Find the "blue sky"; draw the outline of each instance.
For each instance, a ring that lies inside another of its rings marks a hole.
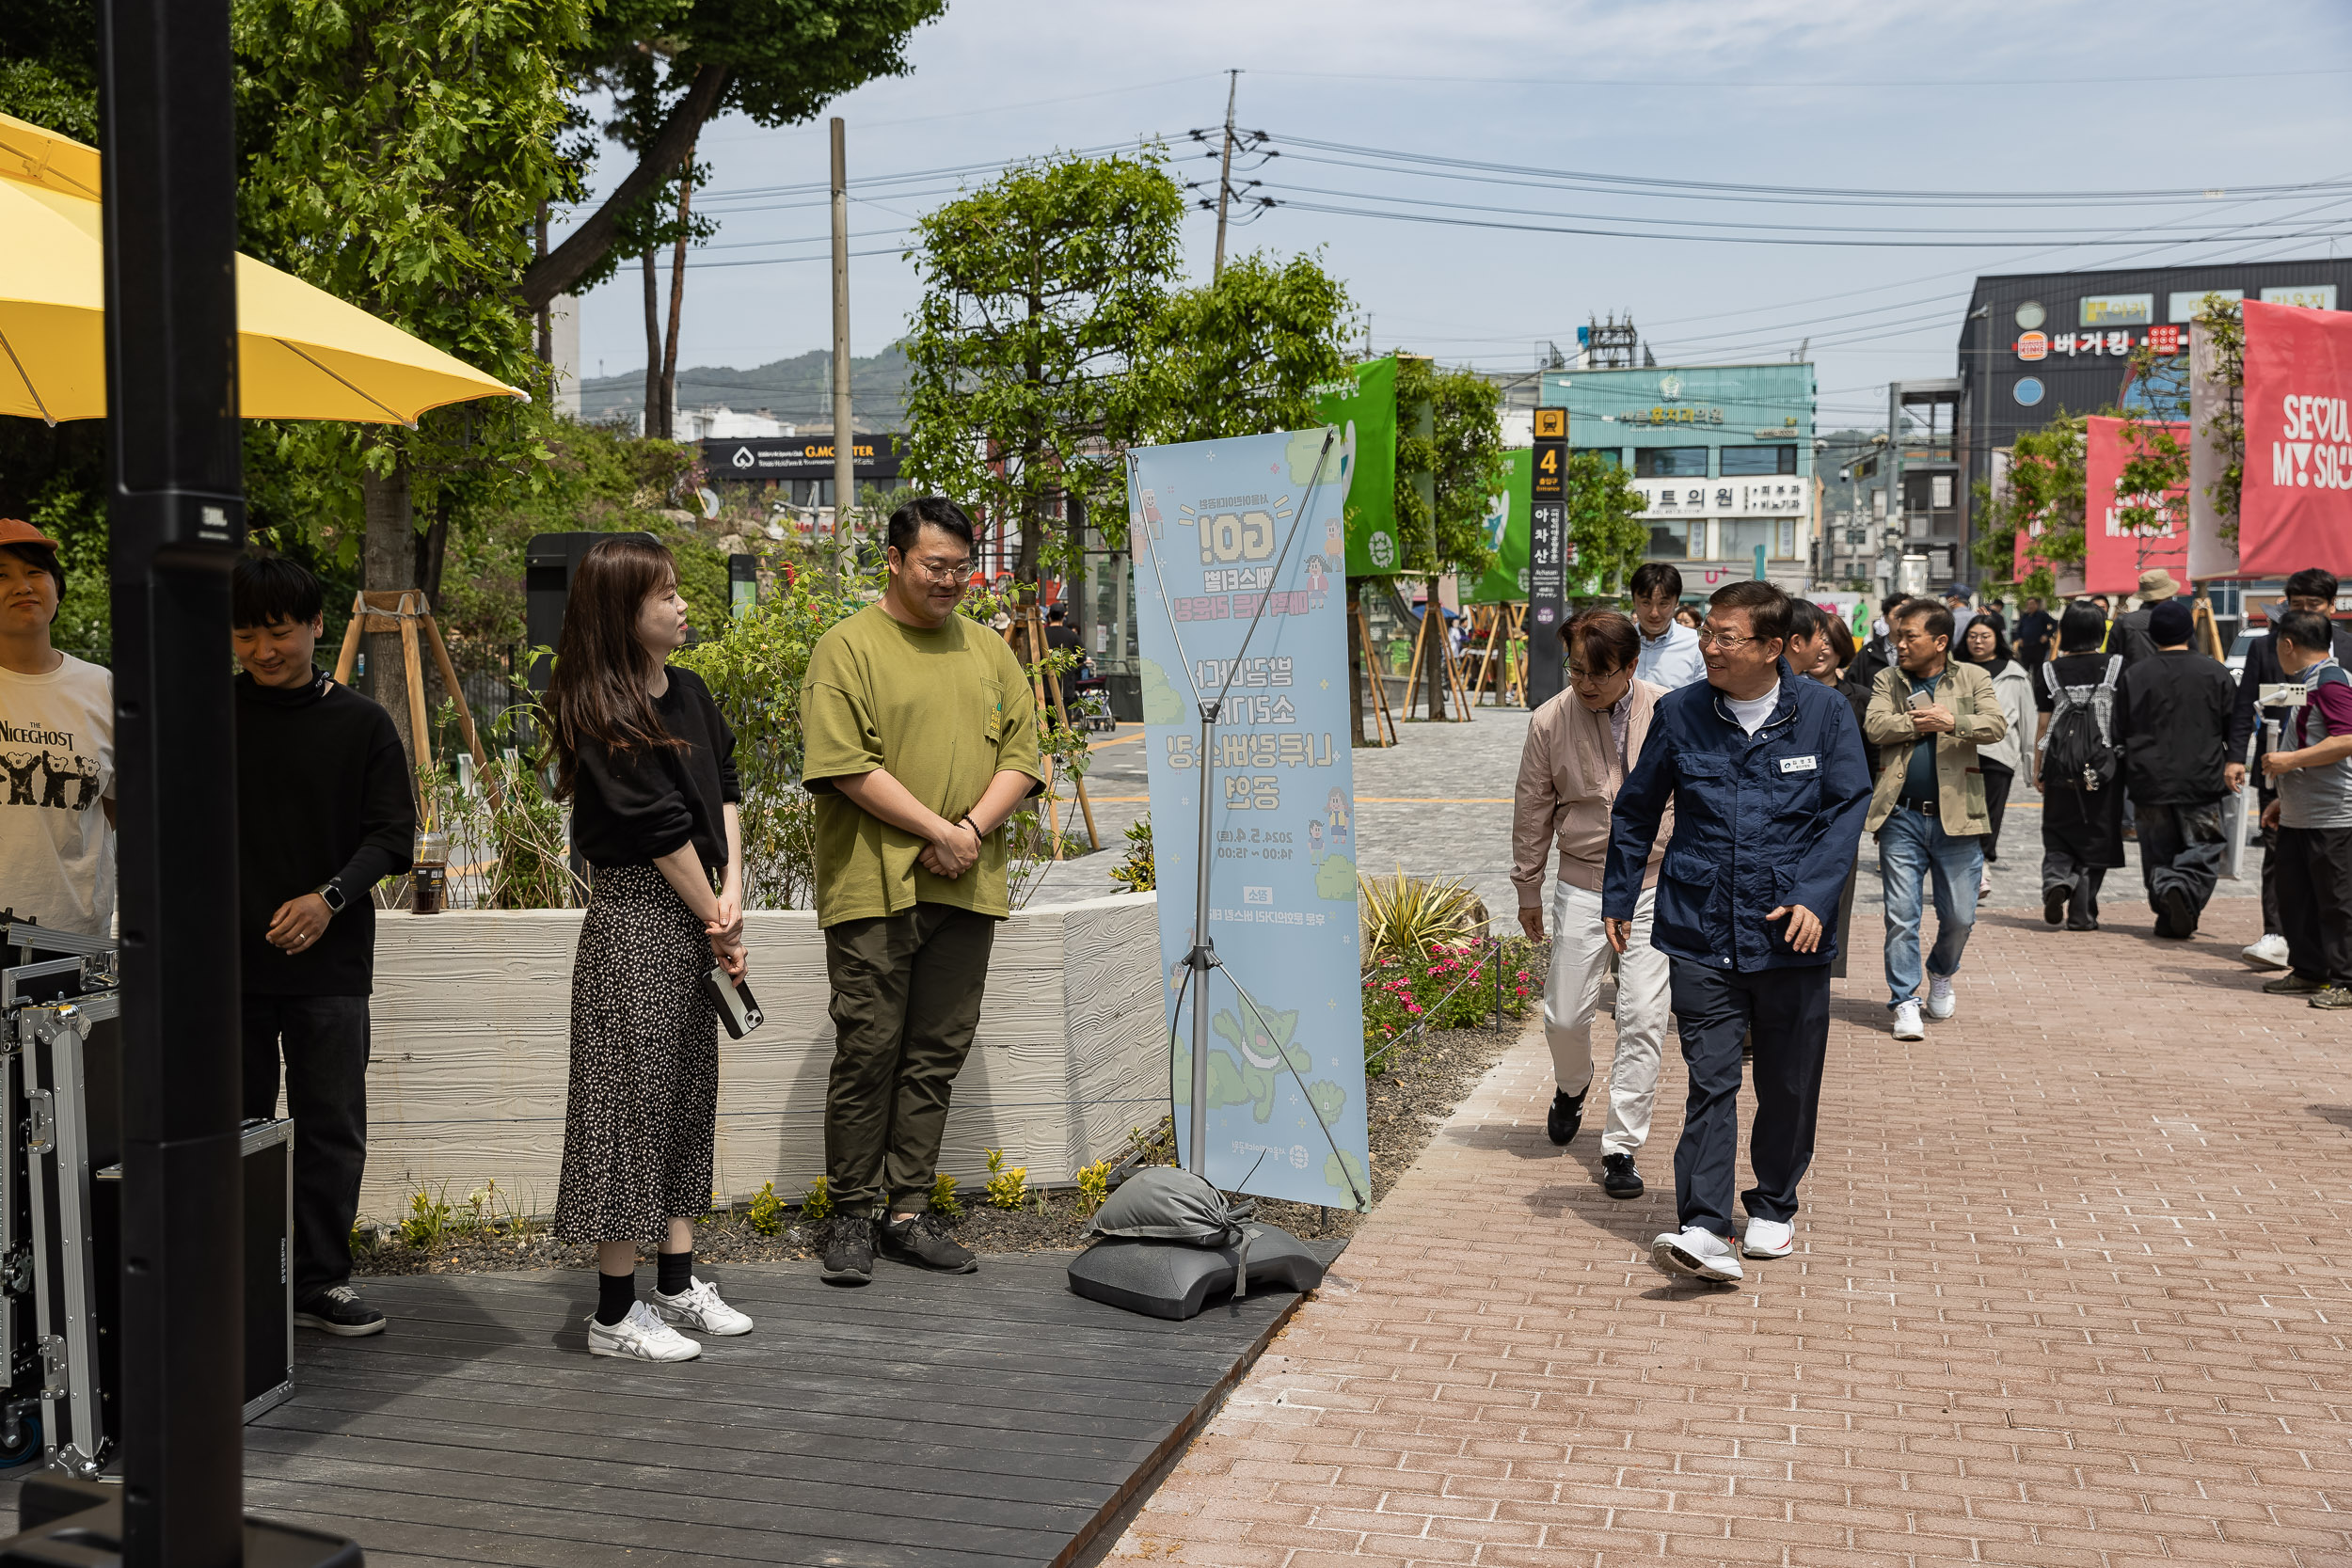
[[[1883,420],[1887,379],[1947,373],[1970,281],[1979,272],[2352,253],[2352,7],[2312,0],[2137,4],[1746,0],[1428,5],[1382,0],[1063,5],[963,1],[911,41],[912,76],[863,87],[830,108],[848,119],[853,351],[871,354],[902,332],[918,292],[898,250],[910,219],[953,192],[954,175],[861,188],[866,182],[1164,135],[1184,178],[1214,177],[1187,133],[1222,120],[1227,68],[1241,67],[1238,122],[1285,152],[1250,174],[1286,204],[1232,231],[1228,249],[1321,250],[1370,320],[1372,342],[1496,369],[1531,369],[1542,340],[1571,341],[1589,314],[1629,310],[1665,364],[1784,359],[1810,337],[1825,426]],[[736,116],[708,128],[702,148],[723,231],[690,260],[681,363],[744,367],[825,346],[829,333],[824,124],[768,131]],[[589,296],[582,318],[588,374],[643,370],[642,282],[633,265]],[[1946,199],[1950,192],[2153,192],[2187,191],[2153,201]],[[1862,246],[1714,242],[1738,223],[1749,236],[1938,242]],[[1199,212],[1186,221],[1188,268],[1208,275],[1215,219]],[[1754,186],[1919,193],[1909,198],[1790,197]],[[2322,182],[2341,188],[2249,196],[2247,188]]]

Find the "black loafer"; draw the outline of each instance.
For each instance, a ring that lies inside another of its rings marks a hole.
[[[1632,1155],[1624,1153],[1609,1153],[1604,1156],[1601,1185],[1604,1192],[1613,1198],[1629,1199],[1640,1196],[1645,1188]]]
[[[1557,1090],[1547,1116],[1547,1134],[1554,1146],[1566,1147],[1581,1128],[1585,1094],[1570,1095],[1564,1090]]]
[[[2064,923],[2071,890],[2063,886],[2044,888],[2043,918],[2047,926],[2056,927]]]

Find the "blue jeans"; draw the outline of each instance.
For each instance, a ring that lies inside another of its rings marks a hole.
[[[1948,835],[1936,816],[1898,805],[1878,834],[1885,911],[1885,966],[1891,1009],[1917,996],[1922,983],[1920,955],[1923,878],[1931,874],[1939,933],[1926,962],[1929,974],[1948,977],[1956,973],[1972,929],[1983,866],[1981,837]]]

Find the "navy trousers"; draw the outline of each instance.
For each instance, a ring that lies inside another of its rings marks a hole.
[[[1676,957],[1671,963],[1671,997],[1689,1080],[1684,1123],[1675,1158],[1678,1224],[1733,1236],[1732,1205],[1738,1149],[1738,1097],[1741,1083],[1743,1040],[1752,1034],[1757,1112],[1750,1141],[1750,1160],[1756,1184],[1740,1196],[1749,1216],[1786,1223],[1798,1212],[1797,1189],[1811,1162],[1827,1040],[1831,966],[1823,964],[1740,973]]]

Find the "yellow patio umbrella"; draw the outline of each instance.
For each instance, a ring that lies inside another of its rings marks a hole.
[[[0,114],[0,414],[59,421],[105,416],[100,159],[95,150]],[[364,311],[262,261],[236,257],[241,413],[245,418],[413,423],[421,413],[442,404],[489,396],[529,396]]]

